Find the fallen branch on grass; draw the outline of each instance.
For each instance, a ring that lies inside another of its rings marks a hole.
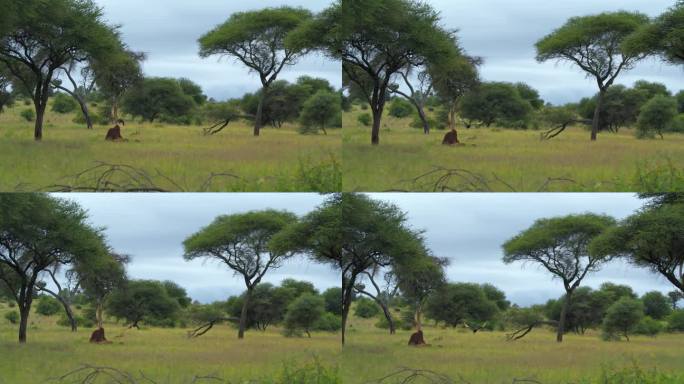
[[[540,134],[540,140],[543,141],[552,139],[558,136],[566,130],[569,125],[576,124],[582,124],[591,126],[593,122],[592,120],[582,119],[571,119],[573,120],[568,120],[562,123],[547,131]]]
[[[100,380],[105,380],[109,383],[120,384],[160,384],[140,371],[139,378],[127,372],[111,367],[86,364],[82,366],[58,377],[51,378],[47,380],[49,382],[83,384],[92,384],[101,382]],[[212,375],[205,375],[201,376],[195,376],[187,384],[194,384],[208,382],[230,383],[219,377]]]
[[[187,336],[189,338],[196,338],[201,336],[205,334],[211,330],[217,323],[232,321],[235,322],[240,320],[232,317],[226,318],[217,318],[209,321],[194,329],[195,330],[188,331]]]
[[[558,327],[558,321],[536,321],[521,328],[516,330],[513,332],[506,335],[507,341],[515,341],[521,339],[531,332],[535,328],[546,325],[556,327]]]

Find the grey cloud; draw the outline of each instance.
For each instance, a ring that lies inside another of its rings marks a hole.
[[[586,212],[604,213],[619,219],[629,215],[644,204],[632,194],[516,194],[368,194],[374,198],[393,202],[406,212],[409,224],[415,229],[424,230],[428,246],[436,255],[449,258],[450,264],[446,272],[450,281],[485,283],[492,283],[504,290],[513,302],[523,305],[545,302],[562,294],[562,286],[547,273],[533,265],[512,264],[506,266],[502,261],[501,244],[529,226],[538,218]],[[594,287],[608,281],[630,285],[639,293],[653,290],[668,291],[673,289],[670,284],[650,272],[617,261],[609,264],[599,272],[588,277],[583,285]]]
[[[54,194],[59,197],[76,201],[89,212],[89,217],[92,224],[99,227],[106,227],[105,232],[110,243],[117,251],[133,256],[128,269],[130,277],[141,279],[172,280],[185,287],[193,298],[205,302],[224,299],[228,296],[238,294],[244,290],[244,283],[223,266],[198,260],[190,262],[183,261],[182,240],[208,224],[218,215],[273,208],[289,210],[301,216],[309,212],[322,203],[326,197],[315,194],[247,194]],[[264,281],[277,284],[286,278],[295,278],[312,282],[320,290],[339,286],[341,282],[339,273],[324,265],[314,263],[299,255],[265,276]]]
[[[242,65],[229,60],[223,60],[219,63],[216,57],[203,59],[198,56],[198,38],[227,19],[232,13],[268,7],[287,6],[300,6],[316,12],[321,11],[331,4],[331,0],[260,0],[248,2],[242,2],[226,0],[205,0],[194,2],[179,0],[152,0],[143,2],[132,0],[95,0],[104,10],[105,16],[110,23],[120,25],[124,41],[134,50],[144,52],[149,56],[143,67],[147,76],[186,77],[200,84],[208,95],[217,99],[223,99],[240,96],[246,92],[252,92],[260,88],[260,81]],[[341,87],[341,68],[340,63],[312,54],[302,59],[296,66],[286,69],[280,78],[291,81],[301,76],[306,75],[325,78],[337,87]]]

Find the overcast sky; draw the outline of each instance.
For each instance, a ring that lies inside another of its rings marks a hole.
[[[660,14],[674,4],[675,0],[515,0],[428,0],[442,15],[444,26],[450,29],[460,29],[458,35],[469,54],[482,57],[486,60],[481,73],[486,81],[526,82],[539,90],[544,99],[555,104],[577,101],[582,97],[593,95],[598,91],[594,80],[587,79],[579,69],[566,63],[562,64],[551,62],[540,64],[536,62],[534,43],[561,26],[571,17],[618,10],[639,11],[652,17]],[[684,88],[684,78],[681,67],[674,67],[653,59],[647,59],[631,71],[622,74],[616,83],[629,85],[640,79],[662,82],[674,92]]]
[[[172,280],[184,287],[192,298],[204,302],[224,300],[231,295],[236,295],[245,290],[243,279],[233,275],[227,267],[211,262],[194,261],[186,262],[183,258],[182,241],[214,220],[216,216],[271,208],[288,210],[300,216],[306,214],[326,199],[316,194],[114,194],[54,194],[60,197],[73,200],[89,211],[91,224],[100,227],[105,225],[107,238],[115,250],[133,256],[128,268],[129,277],[139,279]],[[267,273],[263,281],[278,285],[284,278],[292,278],[311,282],[321,291],[331,287],[339,287],[341,283],[340,275],[327,266],[314,263],[303,257],[296,257],[281,268]]]
[[[630,194],[432,194],[369,194],[371,197],[395,203],[408,214],[409,223],[413,228],[426,230],[425,234],[429,248],[438,256],[450,258],[450,265],[447,270],[448,280],[456,282],[492,283],[504,291],[512,302],[522,305],[527,305],[546,302],[550,298],[556,298],[564,293],[561,281],[553,280],[549,273],[530,264],[525,266],[519,262],[507,266],[501,261],[503,256],[501,245],[506,241],[533,224],[536,219],[585,212],[605,213],[619,219],[628,216],[643,205],[643,201]],[[674,290],[673,286],[662,278],[643,269],[639,269],[621,262],[612,262],[597,273],[588,276],[581,285],[595,288],[608,281],[631,286],[639,294],[658,289],[664,293]]]
[[[134,50],[144,52],[149,56],[144,65],[144,71],[147,76],[186,77],[200,84],[208,95],[217,99],[223,99],[240,96],[247,92],[252,92],[260,88],[260,82],[257,75],[248,73],[246,67],[228,58],[221,59],[214,57],[202,59],[198,56],[199,49],[197,41],[199,37],[225,21],[235,12],[287,5],[292,6],[301,6],[314,12],[318,12],[330,5],[332,0],[255,0],[247,1],[225,0],[205,0],[197,1],[175,0],[95,0],[98,4],[104,8],[105,16],[111,24],[120,25],[124,41]],[[328,79],[337,88],[341,87],[341,64],[327,59],[319,55],[313,54],[303,59],[295,66],[285,69],[279,78],[292,81],[304,75]]]

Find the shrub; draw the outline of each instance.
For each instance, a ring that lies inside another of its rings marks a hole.
[[[367,319],[375,316],[380,313],[380,309],[378,305],[373,301],[366,298],[362,298],[357,300],[354,312],[355,316]]]
[[[58,313],[61,309],[61,305],[58,300],[52,297],[45,296],[41,296],[37,303],[36,310],[37,313],[44,316],[52,316]]]
[[[9,311],[11,312],[7,312],[4,316],[4,318],[12,324],[17,324],[19,320],[19,313],[16,311]]]
[[[431,129],[445,130],[445,124],[432,117],[427,117],[428,124]],[[423,129],[423,123],[418,114],[415,114],[413,119],[411,123],[410,122],[410,127],[417,129]]]
[[[604,340],[618,340],[623,336],[629,340],[629,334],[634,332],[635,327],[637,326],[644,316],[643,311],[643,304],[638,300],[627,297],[623,297],[607,309],[603,322],[603,336]]]
[[[673,312],[669,315],[667,319],[668,325],[668,330],[676,332],[684,332],[684,310],[678,310]]]
[[[320,318],[314,325],[313,329],[319,331],[336,332],[341,329],[341,317],[329,312],[325,312]]]
[[[74,318],[78,327],[91,328],[95,326],[95,321],[79,315],[75,315]],[[71,323],[64,312],[57,321],[57,325],[64,327],[70,327]]]
[[[77,102],[70,96],[64,93],[57,93],[53,98],[53,102],[51,110],[57,113],[62,114],[66,114],[74,112],[78,106]]]
[[[680,133],[684,133],[684,114],[680,114],[675,117],[670,125],[668,130],[669,132]]]
[[[33,109],[25,109],[20,112],[20,116],[25,120],[28,122],[33,122],[35,119],[35,113]]]
[[[413,105],[405,99],[399,98],[394,98],[391,102],[389,108],[389,115],[398,118],[404,118],[409,117],[413,113],[414,109]]]
[[[357,121],[364,126],[369,127],[371,124],[372,119],[370,114],[368,113],[363,113],[357,117]]]
[[[646,316],[638,323],[634,329],[634,333],[636,334],[650,336],[655,336],[663,331],[664,327],[662,323],[648,316]]]
[[[642,107],[637,122],[637,130],[636,134],[637,138],[653,138],[657,134],[662,137],[662,133],[670,126],[677,114],[677,103],[675,99],[662,95],[658,95],[653,98]]]

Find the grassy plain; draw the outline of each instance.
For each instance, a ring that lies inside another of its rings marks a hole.
[[[300,135],[293,124],[278,129],[264,128],[260,138],[253,137],[251,128],[247,122],[235,122],[216,135],[204,137],[200,126],[176,126],[128,121],[121,133],[129,142],[111,143],[104,140],[108,127],[98,126],[91,130],[73,122],[74,115],[47,114],[42,143],[33,141],[33,124],[22,119],[19,112],[32,107],[19,103],[0,115],[0,191],[80,190],[88,191],[105,172],[112,169],[109,165],[124,165],[105,175],[111,189],[159,189],[171,191],[210,191],[215,192],[268,191],[333,191],[341,189],[341,130],[329,130],[329,135]],[[76,179],[76,175],[101,163],[109,164],[89,171]]]
[[[108,345],[91,345],[88,341],[92,329],[81,329],[75,334],[67,328],[56,325],[57,316],[49,317],[32,314],[28,334],[28,343],[22,346],[17,343],[17,326],[9,323],[3,316],[9,309],[6,304],[0,304],[0,383],[43,383],[52,378],[56,378],[85,365],[112,367],[135,377],[138,383],[150,383],[143,375],[159,384],[189,384],[197,377],[205,376],[220,377],[221,381],[210,379],[196,382],[216,382],[238,384],[287,384],[291,381],[298,384],[339,384],[336,378],[338,374],[339,335],[330,333],[312,333],[312,338],[285,338],[277,328],[271,328],[265,332],[248,331],[243,341],[236,339],[236,330],[227,326],[218,326],[200,338],[190,339],[186,337],[186,329],[144,328],[140,330],[127,330],[119,324],[105,324],[108,339],[113,343]],[[90,383],[108,383],[119,382],[103,377]],[[50,382],[63,383],[72,383],[76,377],[70,377],[66,380]],[[320,380],[315,382],[308,379],[315,376]],[[305,369],[309,378],[303,379]],[[315,370],[326,370],[318,375]]]
[[[381,129],[380,146],[370,146],[370,129],[357,121],[359,114],[368,113],[355,106],[353,110],[343,115],[343,190],[348,191],[473,191],[528,192],[547,191],[590,192],[678,191],[684,189],[684,134],[667,134],[664,140],[637,140],[632,129],[621,129],[618,134],[601,133],[597,142],[590,142],[588,133],[583,127],[572,127],[551,141],[541,141],[539,130],[516,130],[493,128],[459,128],[459,138],[464,145],[455,147],[441,146],[444,131],[435,130],[429,135],[423,135],[422,130],[410,127],[411,118],[399,119],[385,115]]]
[[[409,376],[412,372],[394,376],[384,381],[377,380],[406,368],[426,370],[449,377],[453,383],[502,384],[518,383],[609,384],[684,383],[684,335],[662,335],[656,338],[646,337],[630,337],[630,342],[604,342],[595,332],[583,336],[569,334],[561,345],[556,343],[554,334],[550,330],[537,329],[523,339],[513,342],[506,341],[505,332],[479,332],[475,334],[465,329],[445,329],[429,326],[424,329],[426,340],[431,346],[420,348],[408,347],[407,343],[411,332],[398,330],[396,335],[389,335],[388,331],[374,327],[375,319],[368,320],[353,318],[348,333],[348,343],[342,352],[343,382],[351,384],[371,383],[394,384]],[[410,383],[448,383],[433,376],[429,378],[416,378]]]

